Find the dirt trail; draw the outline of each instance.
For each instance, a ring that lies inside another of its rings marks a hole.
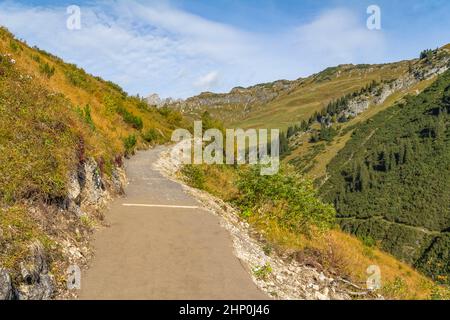
[[[257,288],[250,276],[233,253],[232,241],[227,231],[219,225],[219,218],[204,210],[197,201],[185,193],[180,185],[165,178],[152,167],[163,147],[148,151],[140,152],[127,163],[127,174],[130,183],[126,190],[126,198],[115,200],[106,216],[111,226],[98,232],[94,241],[95,256],[89,269],[82,274],[80,299],[267,299],[268,297]]]

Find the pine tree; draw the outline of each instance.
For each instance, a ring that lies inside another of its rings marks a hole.
[[[360,191],[365,191],[369,188],[370,182],[370,175],[367,167],[365,163],[361,163],[359,167],[360,167],[359,175],[360,187]]]

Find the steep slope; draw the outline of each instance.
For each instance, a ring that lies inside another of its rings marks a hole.
[[[129,96],[117,85],[92,76],[80,69],[36,48],[31,48],[15,38],[5,29],[0,29],[0,252],[0,275],[3,279],[0,297],[33,298],[47,298],[61,292],[65,284],[65,271],[70,263],[82,263],[89,254],[87,240],[91,229],[101,218],[101,210],[108,198],[121,192],[124,181],[122,166],[123,156],[132,153],[134,149],[166,141],[172,129],[182,125],[182,116],[176,112],[151,108],[140,98]]]
[[[422,93],[415,97],[408,96],[404,101],[373,117],[367,122],[356,127],[353,136],[342,150],[331,162],[328,169],[328,179],[321,190],[325,199],[335,204],[342,228],[361,237],[370,237],[379,242],[382,247],[399,258],[415,266],[437,280],[448,284],[450,273],[449,255],[450,241],[449,231],[450,223],[450,71],[447,71]]]
[[[355,91],[329,103],[325,108],[315,114],[305,122],[299,125],[289,127],[287,134],[290,144],[291,154],[287,156],[286,160],[295,166],[298,170],[314,179],[323,180],[326,176],[326,166],[329,162],[346,143],[350,138],[355,125],[371,118],[379,112],[388,108],[408,95],[416,95],[431,84],[435,80],[437,75],[441,74],[449,68],[450,52],[443,48],[436,50],[425,50],[420,59],[408,62],[408,70],[393,80],[372,83],[361,90]]]

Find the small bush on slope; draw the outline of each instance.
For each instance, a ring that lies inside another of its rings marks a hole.
[[[235,202],[242,211],[258,215],[262,215],[269,220],[274,220],[280,225],[294,232],[310,235],[312,230],[316,229],[323,232],[327,230],[333,226],[335,213],[334,208],[321,202],[318,198],[312,183],[293,173],[288,173],[283,171],[273,176],[262,176],[258,167],[253,167],[243,173],[238,181],[237,186],[239,191],[238,196]]]

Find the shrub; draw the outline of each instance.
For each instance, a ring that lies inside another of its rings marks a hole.
[[[41,59],[39,55],[35,54],[34,53],[31,57],[33,60],[39,63],[41,62]]]
[[[333,139],[337,134],[337,130],[331,127],[327,127],[323,126],[321,130],[319,135],[319,139],[323,141],[331,142]]]
[[[73,85],[77,87],[85,89],[89,89],[89,81],[86,74],[81,70],[80,70],[73,66],[69,69],[64,72],[65,75],[68,81]]]
[[[292,231],[309,235],[314,228],[320,231],[324,231],[332,227],[335,222],[335,211],[332,206],[322,203],[318,198],[315,190],[311,181],[306,180],[295,174],[282,172],[272,176],[261,176],[260,171],[258,167],[253,167],[242,174],[237,184],[239,191],[239,195],[235,202],[242,211],[249,210],[270,220],[274,220],[280,225]]]
[[[204,173],[200,167],[196,165],[186,165],[182,168],[181,172],[186,178],[188,181],[189,185],[199,189],[204,189],[204,185],[206,180],[205,177]]]
[[[258,280],[263,280],[263,281],[267,280],[269,276],[272,272],[272,269],[269,263],[266,263],[266,264],[256,268],[253,271],[253,273]]]
[[[19,51],[21,48],[19,44],[15,41],[14,40],[10,40],[10,43],[9,44],[12,51],[15,52]]]
[[[423,50],[420,54],[420,58],[421,60],[424,59],[429,59],[431,58],[433,54],[433,50],[429,49],[425,49],[427,50]]]
[[[134,115],[122,106],[118,106],[117,108],[117,112],[121,115],[124,121],[134,127],[135,129],[140,130],[143,128],[143,122],[142,118],[139,117]]]
[[[47,63],[42,63],[39,65],[39,69],[42,74],[44,74],[47,78],[51,78],[54,75],[55,71],[55,67],[53,66],[51,66]]]
[[[137,141],[136,136],[133,134],[131,134],[123,140],[125,149],[125,153],[128,155],[133,153],[134,151],[135,145],[136,147]]]
[[[151,142],[155,142],[158,138],[159,134],[158,133],[154,128],[151,128],[147,130],[142,136],[145,141],[151,143]]]
[[[92,119],[91,114],[91,109],[90,105],[86,105],[82,110],[80,107],[77,107],[76,111],[83,120],[84,122],[90,126],[92,130],[95,130],[95,125]]]
[[[110,81],[106,81],[106,83],[109,87],[115,91],[116,91],[123,97],[127,97],[128,95],[119,85],[114,83]]]

